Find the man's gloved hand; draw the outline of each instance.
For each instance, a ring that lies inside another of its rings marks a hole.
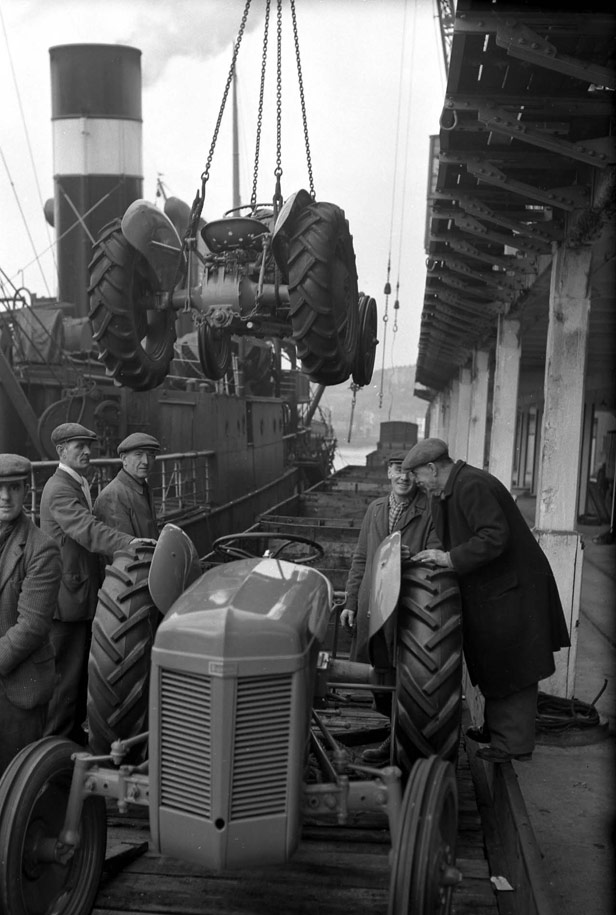
[[[355,622],[356,612],[347,608],[342,610],[340,618],[342,626],[351,632],[355,627]]]
[[[130,541],[130,545],[141,544],[146,544],[155,545],[157,541],[151,538],[135,538]]]

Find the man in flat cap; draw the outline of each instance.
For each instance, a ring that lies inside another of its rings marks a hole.
[[[30,461],[21,455],[2,453],[0,457],[0,775],[23,747],[43,736],[48,703],[54,688],[54,652],[49,636],[61,578],[61,561],[59,547],[52,539],[38,529],[23,511],[31,469]]]
[[[534,748],[538,681],[555,672],[553,652],[569,645],[569,636],[554,576],[548,561],[507,488],[493,475],[458,460],[454,465],[444,440],[429,437],[411,448],[401,467],[413,473],[418,485],[431,497],[432,518],[445,550],[427,549],[417,552],[411,559],[453,568],[458,575],[461,593],[465,658],[471,681],[480,687],[485,700],[484,726],[467,730],[468,737],[488,745],[477,751],[480,757],[493,762],[530,759]]]
[[[156,454],[160,451],[160,443],[151,435],[138,431],[126,437],[119,445],[117,450],[122,462],[122,467],[114,478],[101,491],[94,505],[94,515],[109,526],[139,538],[156,539],[158,534],[155,508],[148,484],[148,477],[154,466]]]
[[[97,595],[101,582],[101,556],[112,556],[115,551],[127,548],[135,538],[99,521],[93,514],[88,482],[85,476],[90,460],[91,447],[97,434],[77,423],[63,423],[54,429],[51,436],[59,457],[59,466],[43,488],[40,506],[40,528],[60,545],[62,557],[62,577],[51,635],[56,655],[56,685],[49,709],[46,734],[68,737],[84,745],[86,738],[81,726],[86,716],[87,682],[87,667],[92,619],[96,610]]]
[[[353,633],[351,660],[370,663],[371,659],[381,658],[378,666],[390,666],[385,643],[386,635],[382,630],[376,633],[369,646],[369,605],[375,554],[382,541],[394,531],[401,531],[401,557],[404,561],[421,549],[440,547],[440,543],[432,524],[425,497],[415,484],[411,473],[401,467],[407,452],[392,452],[387,461],[387,475],[390,482],[390,493],[371,502],[363,519],[346,584],[346,602],[341,614],[341,623]],[[365,750],[362,758],[365,762],[378,764],[389,760],[391,741],[388,737],[379,747]],[[391,694],[374,693],[375,708],[388,717],[391,713]]]

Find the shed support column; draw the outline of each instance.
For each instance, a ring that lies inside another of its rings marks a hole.
[[[568,248],[562,245],[556,252],[552,266],[544,391],[545,408],[543,417],[535,531],[538,541],[548,558],[556,579],[571,638],[571,647],[555,653],[556,673],[542,684],[542,690],[558,696],[569,697],[573,696],[582,570],[581,538],[575,529],[577,513],[577,495],[582,438],[584,390],[590,298],[591,248]]]
[[[491,429],[489,453],[489,471],[501,481],[507,488],[511,489],[513,474],[513,462],[516,426],[518,387],[521,351],[520,332],[520,320],[500,315],[498,319]]]
[[[443,396],[440,392],[429,405],[428,412],[427,432],[424,437],[442,437],[443,414]]]
[[[450,434],[450,452],[454,458],[466,461],[468,457],[469,430],[471,418],[471,371],[467,368],[460,368],[458,378],[454,383],[455,405],[452,401],[452,422]]]
[[[468,463],[479,468],[483,468],[484,464],[486,428],[488,397],[489,367],[489,355],[487,351],[481,350],[474,350],[471,378],[471,408],[468,441]]]

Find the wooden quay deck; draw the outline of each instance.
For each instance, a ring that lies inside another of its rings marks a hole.
[[[348,826],[305,824],[299,849],[290,862],[282,866],[212,873],[182,861],[158,855],[150,848],[118,872],[114,872],[114,856],[149,841],[148,821],[133,810],[122,816],[109,812],[107,863],[92,915],[129,915],[291,915],[386,915],[388,902],[390,870],[389,860],[390,838],[386,820],[375,815],[357,816]],[[481,821],[466,750],[461,743],[457,769],[459,814],[456,863],[464,878],[453,892],[452,915],[498,915],[497,897],[491,881]]]

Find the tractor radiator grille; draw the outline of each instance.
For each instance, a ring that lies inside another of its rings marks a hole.
[[[210,817],[211,801],[211,686],[209,678],[164,669],[161,674],[160,732],[161,802],[163,806],[206,818]]]
[[[237,694],[232,791],[231,820],[243,819],[271,814],[282,814],[286,813],[288,763],[291,721],[292,678],[276,678],[258,677],[239,679]]]

